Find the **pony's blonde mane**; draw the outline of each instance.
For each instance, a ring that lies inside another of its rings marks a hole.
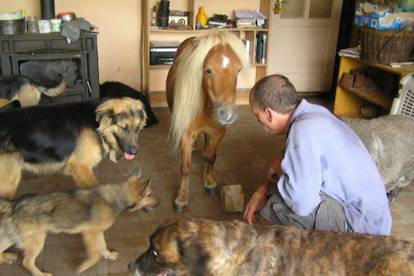
[[[211,49],[217,45],[229,45],[238,58],[243,68],[248,67],[248,55],[245,46],[241,40],[236,36],[227,32],[222,31],[210,33],[207,35],[198,37],[183,50],[178,58],[175,75],[173,112],[172,115],[172,120],[170,128],[170,137],[174,144],[176,150],[185,131],[190,125],[193,120],[202,112],[205,99],[202,90],[203,64],[206,57]]]

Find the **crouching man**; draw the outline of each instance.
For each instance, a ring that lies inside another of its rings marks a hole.
[[[374,162],[358,136],[324,107],[310,103],[304,99],[300,100],[293,85],[286,77],[278,75],[264,77],[250,91],[250,102],[252,111],[266,132],[273,134],[286,134],[286,141],[283,156],[276,158],[269,170],[267,181],[257,187],[246,208],[244,218],[251,224],[255,212],[259,211],[262,216],[272,223],[294,225],[302,228],[346,232],[355,232],[386,235],[390,234],[392,221],[384,184]]]

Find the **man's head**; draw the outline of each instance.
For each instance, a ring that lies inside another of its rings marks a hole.
[[[296,90],[292,83],[285,77],[281,75],[270,75],[257,82],[251,90],[249,99],[252,111],[264,128],[266,132],[278,134],[283,133],[287,130],[290,115],[296,106],[299,100]]]

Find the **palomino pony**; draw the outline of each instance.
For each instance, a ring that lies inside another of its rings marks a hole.
[[[218,146],[225,133],[225,126],[234,122],[237,117],[237,109],[235,104],[237,76],[240,70],[248,65],[247,51],[242,41],[234,35],[224,32],[216,32],[200,37],[193,37],[186,40],[179,46],[174,62],[168,73],[166,92],[168,105],[172,113],[172,119],[170,131],[170,135],[176,149],[180,148],[181,154],[181,172],[180,186],[174,203],[176,211],[180,212],[188,203],[188,179],[191,168],[192,147],[198,135],[204,132],[205,140],[204,154],[205,166],[203,176],[204,188],[214,194],[217,184],[212,175],[212,171],[216,157]]]

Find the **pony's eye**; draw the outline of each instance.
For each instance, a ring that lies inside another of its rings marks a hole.
[[[213,70],[209,68],[208,68],[204,71],[208,74],[212,74],[213,72]]]

